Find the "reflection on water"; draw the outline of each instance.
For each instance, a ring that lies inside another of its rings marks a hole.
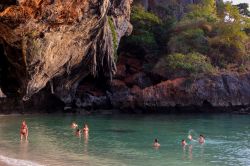
[[[84,141],[84,147],[83,145],[84,149],[84,154],[87,155],[88,155],[88,143],[89,137],[89,133],[85,133],[84,131],[83,135]]]
[[[164,116],[126,116],[114,117],[102,116],[90,117],[73,116],[45,115],[43,116],[8,116],[0,117],[0,162],[11,165],[42,165],[65,166],[69,165],[106,166],[122,165],[137,166],[168,165],[179,166],[183,165],[188,166],[196,166],[204,165],[211,166],[218,165],[222,166],[235,165],[246,166],[250,165],[250,147],[249,143],[250,137],[249,124],[250,120],[250,116],[228,115],[206,115]],[[89,133],[82,132],[80,135],[76,135],[76,130],[72,130],[69,126],[73,120],[82,125],[86,120],[91,127]],[[29,126],[29,142],[24,141],[20,142],[19,133],[19,125],[24,118]],[[201,133],[206,136],[206,143],[202,145],[195,141],[188,142],[187,146],[181,146],[181,140],[187,138],[190,133],[196,140]],[[157,149],[152,148],[152,141],[157,137],[160,141],[161,147]]]
[[[28,158],[28,141],[20,141],[19,155],[20,157],[26,159],[24,158]]]

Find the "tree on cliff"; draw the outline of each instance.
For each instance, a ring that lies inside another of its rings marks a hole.
[[[228,2],[224,3],[222,2],[216,5],[214,0],[206,0],[202,2],[203,3],[190,5],[188,13],[178,22],[173,30],[174,34],[168,43],[169,48],[171,53],[177,52],[186,54],[192,52],[198,52],[204,54],[209,57],[212,61],[214,65],[221,67],[226,67],[230,63],[243,64],[250,54],[247,54],[247,48],[245,44],[249,39],[249,38],[243,29],[249,26],[249,18],[243,17],[239,12],[238,8],[234,6]]]
[[[249,4],[247,3],[241,3],[235,6],[239,7],[238,8],[240,12],[240,14],[250,17]]]

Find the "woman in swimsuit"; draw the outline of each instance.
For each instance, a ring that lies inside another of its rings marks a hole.
[[[28,129],[27,125],[25,121],[22,121],[21,127],[20,130],[20,139],[22,140],[24,136],[26,141],[28,140]]]

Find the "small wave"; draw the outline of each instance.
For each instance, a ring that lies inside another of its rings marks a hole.
[[[4,156],[0,155],[0,161],[8,165],[13,166],[44,166],[42,165],[41,165],[37,163],[31,161],[25,160],[23,160],[11,158]]]

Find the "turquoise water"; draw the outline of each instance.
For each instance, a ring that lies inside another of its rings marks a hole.
[[[230,115],[226,114],[214,115],[209,115],[147,115],[145,116],[139,115],[95,116],[49,115],[9,116],[0,116],[0,164],[20,166],[35,165],[70,166],[68,165],[101,166],[126,166],[160,166],[164,165],[179,166],[197,166],[195,165],[220,166],[250,166],[250,115]],[[73,130],[69,128],[72,121],[77,121],[81,127],[84,122],[88,123],[90,128],[89,137],[84,136],[80,138],[75,137]],[[180,141],[187,138],[189,131],[197,138],[200,133],[206,135],[206,142],[203,146],[194,142],[185,148],[180,145]],[[29,143],[20,142],[19,137],[19,130],[22,119],[26,120],[29,127]],[[158,150],[151,147],[155,137],[159,139],[161,146]]]

